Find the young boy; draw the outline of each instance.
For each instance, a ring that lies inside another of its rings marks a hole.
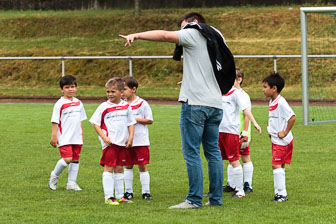
[[[60,79],[60,88],[64,95],[64,96],[59,99],[54,106],[51,120],[52,124],[52,135],[50,143],[53,147],[59,147],[61,158],[57,163],[54,169],[50,174],[49,187],[52,191],[57,189],[57,183],[60,175],[69,163],[67,190],[71,190],[78,191],[82,190],[76,182],[79,168],[79,158],[83,142],[83,128],[82,121],[87,119],[87,117],[82,102],[74,97],[77,89],[77,82],[75,76],[67,75]]]
[[[296,118],[295,114],[287,102],[280,94],[280,93],[284,86],[285,82],[282,76],[275,72],[272,73],[263,79],[263,90],[265,97],[270,98],[269,107],[269,117],[267,129],[272,142],[272,164],[274,179],[274,189],[275,193],[274,202],[282,202],[288,200],[285,182],[285,164],[290,164],[291,162],[293,147],[293,136],[291,130],[294,124]]]
[[[128,199],[133,199],[133,165],[137,164],[140,172],[140,180],[142,187],[142,198],[146,200],[152,200],[152,196],[150,194],[150,176],[147,168],[147,164],[149,164],[150,157],[149,144],[149,134],[147,126],[153,123],[153,118],[151,109],[148,103],[144,100],[136,95],[136,91],[138,87],[138,83],[134,77],[128,76],[123,79],[125,84],[123,93],[122,94],[123,98],[131,105],[131,108],[136,121],[137,122],[134,127],[134,135],[133,144],[132,148],[127,149],[132,162],[133,163],[126,167],[124,171],[125,188],[125,192],[124,197]]]
[[[124,192],[123,175],[123,165],[127,164],[126,152],[125,148],[129,148],[132,146],[134,131],[134,125],[136,122],[133,116],[130,105],[121,99],[121,95],[124,88],[124,81],[120,78],[116,77],[107,81],[105,85],[106,89],[106,95],[108,99],[107,101],[100,104],[92,116],[90,122],[97,133],[103,149],[100,165],[104,167],[104,171],[102,177],[103,186],[105,197],[105,203],[109,205],[119,205],[119,202],[130,202],[123,197]],[[115,198],[114,195],[114,189],[115,191]]]
[[[253,192],[252,186],[253,168],[253,164],[250,157],[250,148],[249,144],[251,140],[251,123],[248,117],[244,115],[242,111],[240,111],[240,148],[239,153],[241,157],[243,163],[244,185],[244,192],[249,193]],[[242,98],[248,105],[248,109],[251,110],[251,103],[249,95],[241,88],[242,82],[243,84],[244,75],[243,71],[237,67],[236,70],[236,81],[233,86],[238,89]],[[223,192],[232,192],[236,189],[230,186],[232,171],[232,165],[229,163],[227,171],[228,178],[227,185],[223,188]]]
[[[240,151],[239,143],[240,121],[240,111],[243,111],[244,115],[248,117],[252,122],[254,126],[258,131],[261,135],[261,129],[255,120],[249,108],[249,104],[244,101],[239,90],[233,86],[231,90],[227,94],[223,94],[222,99],[223,117],[219,127],[219,145],[221,152],[223,160],[228,160],[232,168],[230,172],[231,177],[230,184],[235,190],[235,192],[232,197],[239,198],[244,197],[245,193],[243,189],[243,171],[239,161],[239,149]],[[238,81],[236,77],[235,84],[236,86]]]

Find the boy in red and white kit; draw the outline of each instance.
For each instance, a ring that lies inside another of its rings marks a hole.
[[[285,84],[284,79],[278,73],[274,72],[264,78],[263,83],[263,90],[265,97],[270,98],[269,107],[269,117],[267,129],[272,142],[272,164],[274,179],[274,189],[275,193],[274,202],[282,202],[288,200],[285,181],[285,164],[290,164],[292,156],[293,148],[293,136],[291,130],[294,124],[296,119],[296,115],[288,104],[286,100],[280,94]]]
[[[248,102],[244,101],[240,91],[237,88],[233,87],[227,94],[222,95],[222,99],[223,117],[219,127],[219,146],[221,151],[222,159],[224,160],[228,160],[232,167],[231,172],[231,176],[230,185],[236,190],[232,197],[236,197],[240,198],[245,196],[245,193],[243,189],[243,171],[239,161],[239,152],[240,148],[239,144],[240,124],[240,111],[243,111],[244,115],[248,117],[251,121],[260,134],[261,134],[261,129],[255,120],[249,108]],[[236,78],[235,83],[238,82]]]
[[[131,202],[123,197],[124,192],[123,175],[123,166],[127,163],[126,148],[130,148],[132,146],[134,131],[134,124],[136,123],[129,104],[121,99],[121,95],[124,88],[124,81],[120,78],[116,77],[107,81],[105,85],[106,89],[106,95],[108,99],[107,101],[100,104],[92,116],[90,121],[97,133],[103,149],[100,165],[104,167],[104,171],[102,177],[103,186],[105,198],[105,203],[109,205],[119,205],[119,202]],[[115,192],[115,198],[114,195],[114,190]]]
[[[64,95],[64,96],[59,99],[54,106],[51,120],[52,124],[52,135],[50,143],[53,147],[59,147],[61,158],[57,163],[54,169],[50,174],[49,187],[52,191],[57,189],[57,183],[60,175],[69,163],[67,190],[71,190],[78,191],[82,190],[76,182],[79,168],[79,158],[83,142],[83,128],[82,121],[87,119],[85,111],[82,102],[76,98],[74,96],[77,89],[77,82],[75,76],[67,75],[60,79],[60,88]]]
[[[131,158],[132,163],[125,167],[124,173],[125,187],[125,192],[124,197],[128,199],[133,199],[133,165],[138,165],[140,173],[140,180],[142,187],[142,198],[146,200],[152,200],[152,196],[150,194],[150,176],[147,167],[147,163],[148,165],[150,160],[149,141],[149,134],[147,125],[153,124],[153,118],[151,109],[148,103],[143,99],[135,95],[138,87],[138,83],[134,77],[128,76],[123,79],[125,84],[123,93],[122,94],[123,98],[131,105],[132,111],[137,123],[135,124],[134,131],[134,135],[133,144],[132,148],[127,149],[129,157]]]

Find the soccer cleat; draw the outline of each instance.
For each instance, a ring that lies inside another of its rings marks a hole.
[[[240,198],[245,197],[245,194],[242,192],[236,191],[232,196],[232,198]]]
[[[124,197],[123,197],[121,198],[118,200],[116,200],[120,203],[132,203],[134,202]]]
[[[50,175],[50,179],[48,185],[51,190],[55,190],[57,189],[57,185],[59,177],[56,176],[51,173]]]
[[[81,191],[82,190],[78,185],[76,182],[75,184],[71,185],[67,185],[66,190]]]
[[[245,182],[244,185],[244,192],[247,193],[252,193],[253,191],[253,189],[249,186],[248,182]]]
[[[288,197],[286,196],[276,194],[274,197],[274,200],[271,201],[275,202],[281,202],[288,201]]]
[[[227,185],[223,187],[223,192],[235,192],[235,189],[228,185]]]
[[[128,199],[129,200],[133,199],[133,193],[131,193],[125,192],[124,194],[124,198]]]
[[[145,200],[152,200],[153,199],[151,195],[148,193],[144,193],[143,195],[142,193],[142,198]]]
[[[182,203],[172,206],[169,207],[169,209],[195,209],[200,208],[192,204],[185,201],[182,202]]]
[[[111,197],[105,200],[105,204],[110,205],[119,205],[119,202],[113,197]]]

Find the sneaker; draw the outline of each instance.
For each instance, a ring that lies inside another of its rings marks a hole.
[[[56,176],[51,173],[50,175],[50,179],[48,185],[51,190],[55,190],[57,189],[57,185],[59,177]]]
[[[253,191],[253,189],[249,186],[248,182],[245,182],[244,185],[244,192],[247,193],[252,193]]]
[[[125,192],[124,194],[124,198],[128,199],[129,200],[133,199],[133,193],[131,193]]]
[[[76,182],[75,184],[71,185],[67,185],[66,190],[81,191],[82,190],[78,185]]]
[[[275,202],[281,202],[288,201],[288,197],[286,196],[276,194],[274,197],[274,200],[271,201]]]
[[[232,198],[240,198],[245,197],[245,194],[242,192],[236,191],[232,196]]]
[[[209,197],[209,191],[208,193],[203,195],[203,197]]]
[[[235,192],[235,188],[230,187],[232,186],[227,185],[223,187],[223,192]]]
[[[119,205],[119,202],[113,197],[111,197],[105,200],[105,204],[110,205]]]
[[[182,203],[172,206],[169,207],[169,209],[195,209],[200,208],[192,204],[185,201],[182,202]]]
[[[118,200],[116,200],[120,203],[132,203],[134,202],[124,197],[123,197],[121,198]]]
[[[151,195],[148,193],[144,193],[143,195],[142,193],[142,198],[145,200],[152,200],[153,199]]]

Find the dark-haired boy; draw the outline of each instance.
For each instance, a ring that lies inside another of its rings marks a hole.
[[[64,96],[59,99],[54,106],[51,120],[52,124],[52,135],[50,143],[53,147],[59,147],[61,158],[57,163],[54,169],[50,174],[49,187],[52,191],[57,189],[57,183],[60,175],[69,163],[67,190],[71,190],[78,191],[82,190],[76,182],[79,166],[79,158],[83,142],[83,130],[82,121],[87,119],[85,111],[82,102],[76,98],[74,96],[77,89],[77,82],[75,76],[67,75],[61,78],[60,83],[60,88],[64,95]]]
[[[267,129],[272,142],[272,164],[274,179],[274,189],[275,193],[274,202],[282,202],[288,200],[285,182],[285,164],[290,164],[291,162],[293,147],[293,136],[291,130],[294,124],[296,118],[295,114],[291,108],[288,104],[284,97],[281,96],[280,93],[284,86],[285,82],[283,78],[279,73],[274,72],[269,75],[263,79],[263,90],[265,97],[270,98],[269,107],[269,117]]]
[[[133,143],[132,147],[127,149],[128,155],[131,159],[131,163],[126,166],[124,170],[125,192],[124,197],[128,199],[133,199],[133,165],[138,165],[139,170],[140,172],[139,176],[142,187],[142,198],[146,200],[152,200],[152,196],[150,194],[150,176],[147,167],[147,163],[148,165],[150,160],[149,141],[149,133],[147,125],[153,124],[153,118],[151,109],[148,103],[143,99],[135,95],[138,87],[138,83],[136,79],[132,76],[128,76],[123,78],[125,86],[123,91],[122,96],[130,105],[134,116],[137,123],[134,126],[134,134]]]

